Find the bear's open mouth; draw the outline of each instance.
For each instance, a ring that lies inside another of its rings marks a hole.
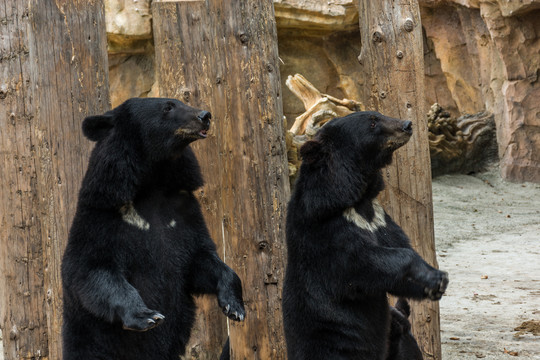
[[[199,131],[198,134],[200,137],[205,138],[208,136],[208,130],[202,129],[204,130]]]
[[[186,129],[180,128],[175,131],[175,135],[179,136],[185,139],[191,139],[192,141],[195,140],[203,138],[207,138],[208,134],[208,129],[203,129],[198,131],[194,129]]]
[[[409,140],[410,139],[410,135],[405,134],[407,135],[395,136],[388,139],[385,145],[385,148],[394,151],[406,144]]]

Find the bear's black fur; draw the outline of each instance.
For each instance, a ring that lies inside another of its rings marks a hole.
[[[227,338],[226,342],[222,349],[222,352],[220,356],[219,360],[230,360],[230,338]]]
[[[390,332],[388,342],[388,350],[386,360],[424,360],[420,349],[411,331],[411,326],[408,318],[410,314],[410,308],[408,302],[404,299],[400,298],[397,302],[395,306],[390,308],[391,319]]]
[[[447,274],[430,266],[411,248],[407,237],[402,230],[382,209],[375,198],[384,187],[381,169],[391,162],[393,151],[406,143],[412,134],[411,122],[389,118],[375,112],[358,112],[331,121],[321,128],[313,140],[307,142],[301,149],[303,161],[288,208],[287,221],[288,260],[283,293],[284,326],[289,360],[342,359],[363,359],[370,360],[385,359],[390,326],[389,306],[386,293],[402,297],[440,299],[448,283]]]
[[[64,303],[63,348],[64,360],[113,359],[177,359],[185,350],[195,316],[194,295],[206,293],[217,295],[218,304],[229,318],[243,321],[244,311],[240,279],[217,255],[193,191],[202,186],[203,182],[198,163],[189,145],[192,141],[206,137],[210,122],[210,113],[192,108],[174,99],[141,98],[129,100],[103,115],[87,117],[83,123],[83,133],[97,143],[91,155],[79,196],[78,206],[63,259],[62,268]]]

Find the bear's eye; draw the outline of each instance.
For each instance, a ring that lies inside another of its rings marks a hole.
[[[377,118],[374,116],[372,115],[369,117],[370,121],[370,128],[373,129],[376,127],[377,123]]]
[[[170,103],[167,103],[164,109],[165,114],[166,113],[172,111],[174,108],[175,107],[173,103],[169,102]]]

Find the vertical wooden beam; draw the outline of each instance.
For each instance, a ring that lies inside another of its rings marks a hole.
[[[216,130],[222,120],[217,106],[211,106],[214,84],[215,63],[219,63],[217,39],[215,32],[207,25],[210,21],[204,1],[164,2],[154,1],[152,9],[154,30],[154,40],[156,51],[156,70],[160,96],[176,98],[192,106],[211,111],[213,116],[209,138],[192,145],[198,157],[206,184],[198,194],[206,222],[212,237],[216,243],[218,254],[224,258],[222,227],[223,210],[221,204],[221,191],[220,186],[222,173],[218,145],[221,134]],[[185,359],[213,360],[218,358],[227,338],[227,320],[217,305],[216,298],[203,296],[197,299],[197,320],[192,332],[191,339],[186,349]]]
[[[206,184],[200,195],[209,227],[224,259],[239,275],[243,282],[244,296],[247,313],[245,323],[229,322],[232,359],[284,359],[286,351],[282,329],[281,296],[285,257],[285,207],[289,197],[288,171],[283,126],[276,30],[272,0],[253,1],[249,0],[229,1],[209,0],[205,1],[153,2],[154,39],[157,57],[156,61],[160,95],[174,97],[212,112],[213,120],[210,138],[194,146],[206,179]],[[197,355],[202,359],[212,358],[216,344],[208,339],[216,335],[198,329],[189,351],[198,348]],[[223,329],[223,319],[205,313],[206,329]],[[210,299],[205,308],[216,308],[215,299]]]
[[[385,208],[410,237],[413,246],[426,261],[437,267],[435,251],[429,150],[424,102],[423,42],[419,8],[417,0],[389,0],[381,1],[359,0],[359,7],[362,48],[359,60],[365,81],[364,91],[362,100],[368,110],[376,110],[386,115],[413,121],[414,135],[408,145],[396,152],[393,164],[384,170],[387,187],[381,198]],[[413,331],[422,349],[425,359],[441,359],[439,313],[438,302],[425,301],[420,303],[413,303],[412,318]]]
[[[6,0],[0,6],[0,111],[0,217],[0,323],[3,331],[5,360],[20,359],[61,359],[61,315],[62,301],[60,271],[60,262],[76,203],[76,199],[90,149],[91,144],[82,138],[80,125],[85,115],[92,113],[101,113],[108,108],[108,79],[104,9],[101,1]]]

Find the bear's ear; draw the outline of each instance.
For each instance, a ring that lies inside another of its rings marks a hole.
[[[82,127],[83,133],[89,140],[93,141],[97,141],[101,140],[107,136],[114,127],[114,116],[109,113],[104,113],[106,114],[86,117],[83,122]]]
[[[326,152],[324,148],[324,144],[319,140],[314,139],[306,142],[300,149],[300,154],[302,158],[303,162],[307,163],[312,164],[316,163],[322,160],[325,156]]]

